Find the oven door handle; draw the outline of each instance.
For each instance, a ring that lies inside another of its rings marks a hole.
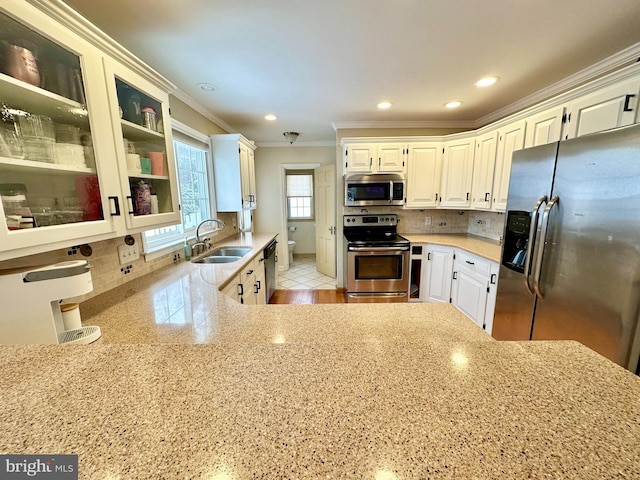
[[[365,252],[369,251],[376,252],[394,252],[409,251],[410,247],[394,247],[390,246],[386,247],[364,247],[366,246],[361,247],[349,246],[347,251],[354,251]]]
[[[348,297],[353,298],[359,298],[363,299],[372,298],[401,298],[407,296],[407,292],[389,292],[385,293],[348,293]]]

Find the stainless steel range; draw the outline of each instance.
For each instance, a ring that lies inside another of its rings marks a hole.
[[[343,220],[345,269],[344,282],[347,292],[347,303],[408,302],[410,241],[397,234],[397,214],[381,214],[379,215],[344,215]]]

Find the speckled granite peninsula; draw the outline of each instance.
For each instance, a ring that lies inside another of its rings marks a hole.
[[[640,478],[640,379],[576,342],[496,342],[449,304],[357,305],[274,305],[245,307],[216,291],[235,273],[224,266],[183,264],[160,271],[81,304],[84,322],[101,326],[104,338],[89,346],[0,346],[0,453],[77,453],[80,479],[178,479],[315,478],[402,479]],[[256,252],[270,238],[254,237]]]

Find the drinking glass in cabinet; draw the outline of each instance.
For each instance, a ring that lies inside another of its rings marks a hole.
[[[13,125],[2,123],[0,126],[0,156],[8,158],[20,159],[24,158],[23,148],[23,144],[21,139],[13,126]]]

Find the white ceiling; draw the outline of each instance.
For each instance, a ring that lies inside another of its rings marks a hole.
[[[351,122],[372,125],[470,125],[478,122],[513,103],[640,42],[640,0],[151,0],[64,0],[134,54],[177,85],[180,92],[195,100],[227,127],[259,143],[285,142],[281,132],[292,130],[302,133],[296,145],[336,140],[332,124],[347,125]],[[494,87],[479,89],[473,85],[482,75],[498,75],[501,79]],[[449,111],[442,105],[451,100],[462,100],[463,106]],[[384,99],[394,103],[388,111],[379,111],[375,105]],[[215,92],[203,92],[196,84],[202,82],[214,84]],[[279,120],[269,123],[263,118],[266,113],[275,113]]]

